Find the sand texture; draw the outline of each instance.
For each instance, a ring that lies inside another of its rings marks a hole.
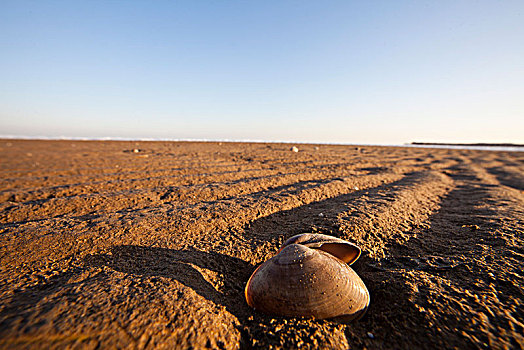
[[[524,152],[512,152],[356,146],[298,145],[299,152],[291,152],[291,145],[275,144],[172,142],[109,142],[0,140],[0,348],[181,348],[186,349],[313,348],[336,349],[359,348],[522,348],[524,344],[524,245]],[[257,266],[275,254],[284,240],[301,232],[319,232],[343,238],[360,245],[364,253],[353,266],[371,292],[370,309],[361,320],[348,324],[325,320],[285,318],[260,314],[247,306],[243,293],[246,281]]]

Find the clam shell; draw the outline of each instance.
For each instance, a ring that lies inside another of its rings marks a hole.
[[[310,248],[320,249],[333,255],[350,265],[358,259],[361,253],[361,249],[357,246],[351,243],[336,237],[322,234],[308,233],[304,233],[292,237],[285,241],[282,247],[284,247],[290,244],[299,244],[304,245]]]
[[[293,317],[313,317],[318,319],[335,318],[344,321],[348,321],[361,317],[365,312],[369,304],[369,293],[362,280],[348,265],[338,258],[320,249],[313,249],[301,244],[290,243],[284,246],[277,255],[260,265],[248,281],[245,291],[247,303],[252,307],[262,312],[270,314]]]

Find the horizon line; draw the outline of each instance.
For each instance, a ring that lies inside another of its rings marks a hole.
[[[493,143],[493,146],[488,143],[477,144],[469,143],[449,143],[413,142],[400,144],[360,143],[327,142],[323,141],[300,141],[278,140],[261,140],[239,139],[210,139],[188,138],[140,138],[118,137],[93,137],[61,136],[50,136],[4,135],[0,134],[0,140],[24,140],[47,141],[101,141],[134,142],[214,142],[237,143],[258,143],[287,144],[348,146],[389,147],[429,148],[448,149],[464,149],[477,150],[500,151],[513,151],[524,152],[524,145],[514,144],[503,146],[498,143]]]

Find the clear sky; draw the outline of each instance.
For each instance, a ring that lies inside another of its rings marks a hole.
[[[415,141],[446,142],[524,142],[524,1],[357,1],[91,1],[10,1],[0,0],[0,135],[88,137],[234,139],[391,144]]]

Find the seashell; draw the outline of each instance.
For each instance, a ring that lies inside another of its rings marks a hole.
[[[245,291],[245,295],[248,305],[264,313],[292,317],[311,317],[319,319],[335,318],[342,321],[348,321],[360,318],[365,312],[369,304],[369,292],[361,279],[348,265],[356,260],[360,254],[360,250],[357,246],[335,237],[317,234],[303,234],[289,238],[276,255],[258,267],[248,281]]]

